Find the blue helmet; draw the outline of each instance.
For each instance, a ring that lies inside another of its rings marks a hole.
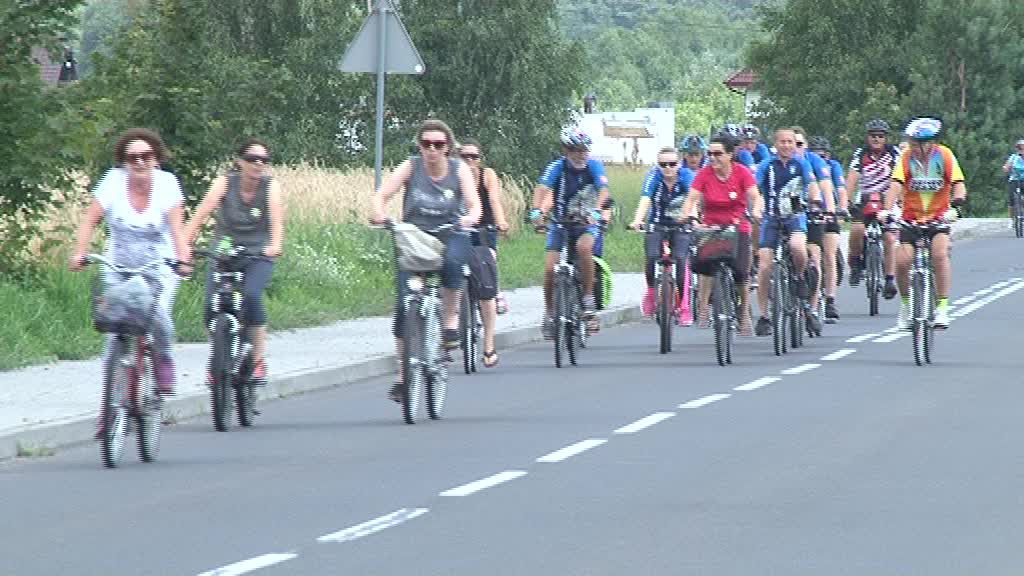
[[[571,128],[564,128],[561,132],[560,138],[562,145],[568,148],[581,148],[589,151],[593,142],[590,136],[578,128],[574,127]]]
[[[904,130],[904,134],[911,139],[917,141],[929,141],[937,138],[942,128],[942,123],[939,119],[930,117],[918,117],[910,121]]]
[[[680,151],[684,153],[690,153],[694,154],[698,153],[702,153],[707,150],[707,145],[705,141],[701,136],[694,134],[687,134],[681,139],[679,146]]]

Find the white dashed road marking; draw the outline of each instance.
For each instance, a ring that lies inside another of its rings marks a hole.
[[[507,470],[491,476],[454,488],[441,492],[439,496],[445,496],[458,497],[470,495],[480,491],[512,480],[526,475],[527,471],[517,470]]]
[[[841,349],[829,354],[824,356],[819,359],[826,361],[832,361],[840,359],[856,352],[856,349]]]
[[[821,364],[815,363],[808,363],[792,368],[786,369],[781,371],[782,374],[790,375],[794,375],[803,373],[817,368],[821,366]]]
[[[294,558],[298,555],[294,553],[280,553],[278,554],[266,554],[246,560],[238,562],[203,573],[199,576],[237,576],[289,560]]]
[[[858,343],[878,337],[881,334],[875,333],[870,334],[866,334],[850,338],[845,341],[848,343]]]
[[[904,331],[890,334],[877,339],[873,340],[873,342],[878,343],[885,343],[892,342],[899,339],[910,335],[910,332]]]
[[[748,383],[732,388],[737,391],[751,391],[781,380],[779,377],[768,376],[766,377],[762,377]]]
[[[637,432],[674,416],[675,412],[658,412],[645,417],[632,423],[614,430],[614,434],[628,434]]]
[[[693,400],[679,405],[679,408],[684,409],[695,409],[730,397],[730,394],[714,394]]]
[[[541,457],[536,460],[537,462],[550,463],[561,462],[571,457],[606,443],[607,439],[587,439],[550,453]]]
[[[345,542],[358,539],[397,525],[427,513],[429,510],[425,508],[408,509],[404,508],[394,512],[360,524],[317,538],[318,542]]]

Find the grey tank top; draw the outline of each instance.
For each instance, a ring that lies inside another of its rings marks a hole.
[[[445,177],[436,181],[427,174],[423,160],[418,156],[412,156],[412,175],[407,183],[403,203],[403,221],[411,223],[424,230],[430,230],[456,220],[461,213],[462,199],[458,176],[459,161],[448,158],[448,172]]]
[[[269,217],[268,198],[271,179],[268,175],[261,178],[255,195],[251,203],[247,203],[242,199],[240,189],[241,176],[234,171],[228,174],[228,188],[218,212],[216,230],[217,243],[226,236],[230,237],[233,245],[242,245],[251,253],[261,253],[269,241]]]

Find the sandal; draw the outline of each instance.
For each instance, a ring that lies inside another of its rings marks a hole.
[[[461,335],[459,329],[453,329],[445,328],[443,331],[443,348],[446,350],[453,350],[459,348],[461,345]]]
[[[484,367],[488,368],[492,368],[497,365],[500,359],[495,349],[490,351],[485,351],[483,354],[483,363]]]
[[[393,401],[400,404],[402,403],[404,394],[403,393],[403,389],[404,383],[400,377],[394,381],[388,393],[388,398]]]

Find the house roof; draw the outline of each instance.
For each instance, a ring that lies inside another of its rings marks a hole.
[[[751,70],[746,68],[735,72],[728,77],[723,83],[731,90],[735,92],[743,92],[758,80],[757,74]]]
[[[39,47],[33,47],[31,51],[32,58],[40,67],[40,76],[43,82],[49,86],[57,86],[59,82],[61,67],[61,63],[54,63],[51,59],[49,53],[45,48]]]

